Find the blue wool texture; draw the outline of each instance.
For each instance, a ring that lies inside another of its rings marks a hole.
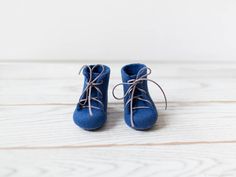
[[[108,66],[102,65],[88,65],[83,68],[84,81],[84,85],[82,94],[80,98],[80,102],[78,103],[76,108],[74,112],[73,119],[76,125],[86,130],[95,130],[100,128],[103,126],[107,119],[107,109],[108,93],[108,89],[110,73],[110,69]],[[93,84],[88,85],[90,81]],[[90,108],[92,110],[89,110],[89,106]],[[87,92],[85,91],[87,88]]]
[[[132,108],[139,107],[138,109],[133,109],[132,114],[132,120],[131,117],[131,102],[127,102],[131,99],[131,92],[127,94],[124,98],[124,118],[127,125],[137,130],[146,130],[152,128],[153,126],[156,122],[158,117],[158,113],[154,103],[149,94],[147,80],[140,81],[137,85],[136,89],[134,91],[134,97],[142,98],[140,99],[134,99],[133,97],[133,103]],[[140,78],[140,77],[147,78],[147,76],[145,76],[147,73],[146,65],[138,63],[133,64],[125,65],[121,70],[122,79],[123,83],[128,83],[130,80]],[[123,84],[124,95],[125,94],[126,94],[128,90],[132,85],[130,84]],[[140,89],[144,90],[146,92],[141,92]],[[142,68],[143,72],[139,72]],[[140,108],[142,107],[147,107],[144,109]],[[131,120],[132,122],[133,120],[133,126],[132,124]],[[139,73],[139,76],[136,75]],[[143,101],[146,100],[148,101]]]

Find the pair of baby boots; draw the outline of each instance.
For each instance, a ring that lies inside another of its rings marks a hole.
[[[134,64],[125,65],[121,70],[122,79],[122,83],[118,84],[114,87],[112,92],[115,99],[124,100],[124,119],[127,125],[137,130],[146,130],[152,128],[156,122],[158,117],[158,113],[154,103],[149,94],[147,81],[152,82],[158,86],[164,95],[166,107],[167,109],[167,100],[164,91],[156,82],[146,77],[151,74],[151,69],[143,64],[136,63]],[[76,108],[74,112],[73,118],[75,123],[80,127],[86,130],[95,130],[101,128],[107,120],[108,87],[110,74],[110,68],[107,66],[98,64],[96,65],[88,65],[81,67],[81,72],[83,69],[84,80],[84,84],[82,93]],[[121,97],[117,97],[115,94],[115,89],[119,86],[123,86],[124,95]]]

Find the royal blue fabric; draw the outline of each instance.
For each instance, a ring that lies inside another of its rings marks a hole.
[[[93,114],[94,115],[90,116],[89,111],[89,109],[85,107],[82,107],[78,104],[74,112],[73,118],[75,123],[80,127],[86,130],[95,130],[103,126],[107,119],[107,107],[108,93],[107,95],[110,73],[110,68],[107,66],[103,65],[105,69],[103,73],[98,79],[96,82],[97,83],[101,82],[104,83],[98,86],[102,93],[102,96],[94,87],[92,90],[92,97],[96,97],[97,96],[99,100],[103,103],[104,107],[96,101],[92,100],[91,101],[91,105],[98,107],[100,109],[96,109],[92,108],[92,112]],[[83,70],[83,74],[85,78],[84,81],[84,89],[86,86],[86,82],[88,81],[90,72],[89,71],[89,70],[86,66]],[[102,69],[103,68],[99,65],[98,65],[92,74],[93,75],[93,79],[101,73]],[[85,98],[85,94],[80,97]],[[91,67],[95,65],[90,65]]]
[[[158,113],[154,103],[151,98],[149,94],[148,88],[147,81],[143,81],[138,84],[137,87],[142,89],[146,91],[147,94],[144,93],[135,89],[135,91],[134,96],[141,95],[141,98],[147,100],[151,102],[151,104],[141,100],[134,99],[133,107],[140,106],[146,106],[150,108],[145,108],[134,109],[133,111],[133,115],[134,127],[131,128],[133,128],[139,130],[143,130],[150,129],[155,123],[157,121]],[[136,63],[134,64],[125,65],[121,70],[122,79],[125,83],[132,79],[135,79],[139,70],[146,66],[143,64]],[[127,125],[131,127],[131,126],[130,104],[130,102],[128,105],[124,106],[124,118]],[[125,84],[123,86],[124,94],[126,93],[130,86],[131,85]],[[128,94],[124,99],[124,104],[130,99],[131,95],[132,94]],[[140,75],[141,76],[145,75],[147,72],[146,68]]]

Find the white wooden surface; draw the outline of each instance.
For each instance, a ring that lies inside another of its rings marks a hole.
[[[127,127],[123,120],[123,104],[115,100],[109,95],[109,112],[107,124],[101,130],[94,132],[87,132],[76,127],[72,121],[72,114],[81,91],[82,77],[77,75],[79,68],[86,63],[72,62],[22,62],[0,62],[0,177],[9,177],[62,176],[139,176],[190,177],[194,176],[205,177],[221,177],[236,176],[236,71],[236,62],[218,62],[214,63],[198,62],[151,62],[146,64],[154,70],[150,77],[162,85],[168,97],[169,103],[168,111],[164,111],[163,96],[150,84],[150,91],[159,109],[160,114],[158,123],[152,130],[145,132],[135,131]],[[109,65],[112,69],[109,92],[116,83],[120,82],[120,67],[125,63],[104,63]]]

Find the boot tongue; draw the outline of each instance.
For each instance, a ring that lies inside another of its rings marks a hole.
[[[91,77],[90,74],[90,70],[88,68],[84,68],[83,73],[83,74],[87,83],[88,82],[90,81],[88,80],[93,81],[95,79],[96,79],[95,83],[99,83],[102,79],[102,75],[100,76],[98,76],[102,73],[96,72],[92,72],[92,78],[89,77]],[[93,91],[95,90],[93,87],[91,94],[92,97],[97,97],[97,91]],[[98,85],[97,87],[99,87]]]
[[[86,78],[88,81],[90,78],[90,70],[87,68],[86,68],[83,70],[83,74]],[[99,74],[102,74],[99,72],[92,72],[92,76],[91,80],[93,80],[99,76]],[[96,79],[98,80],[101,78]]]
[[[129,79],[136,79],[137,75],[129,75]]]
[[[83,72],[83,74],[88,81],[90,78],[90,73],[86,72]],[[92,77],[91,80],[93,80],[100,74],[98,73],[92,73]]]
[[[127,82],[126,83],[130,81],[131,80],[133,80],[143,78],[147,78],[147,76],[145,76],[147,72],[147,70],[145,69],[141,70],[143,71],[137,70],[136,71],[132,73],[126,72],[123,73],[123,82]],[[146,81],[141,81],[143,82],[138,82],[137,87],[142,89],[143,88],[145,87]],[[137,90],[135,90],[135,95],[142,95],[143,93]],[[127,89],[132,85],[125,85],[127,91]]]
[[[134,74],[133,73],[131,74],[125,73],[123,76],[124,82],[128,82],[128,81],[133,79],[137,79],[141,77],[146,74],[146,70],[145,69],[142,73],[141,71],[137,77],[138,72]]]

